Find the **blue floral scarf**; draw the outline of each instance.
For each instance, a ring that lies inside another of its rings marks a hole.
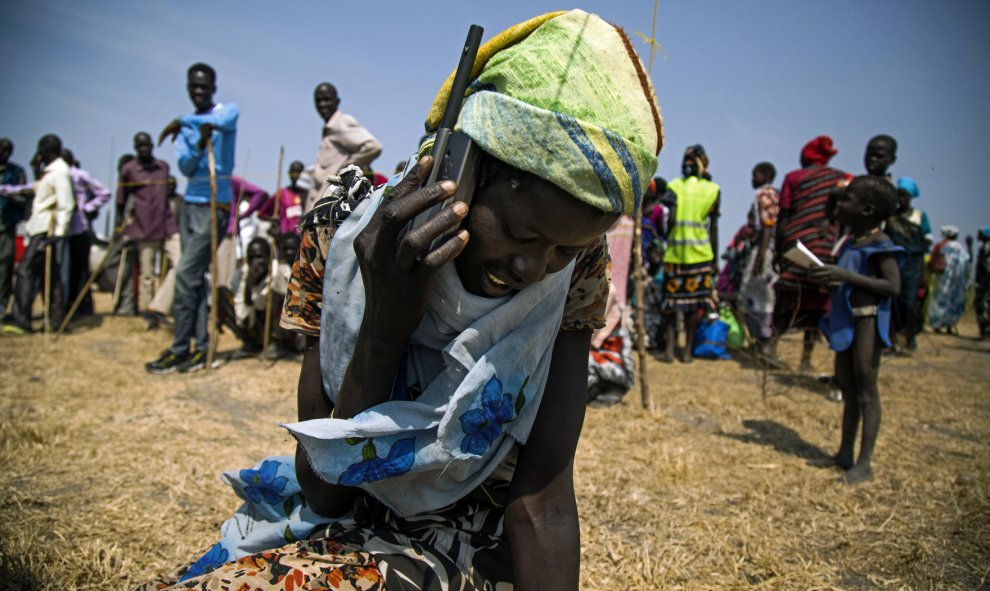
[[[517,441],[524,444],[537,414],[548,373],[553,345],[560,325],[573,264],[512,296],[499,299],[480,298],[465,291],[451,262],[438,272],[428,310],[414,334],[397,377],[392,400],[376,406],[348,420],[326,418],[284,425],[303,447],[316,474],[326,482],[362,488],[404,517],[437,509],[458,500],[484,481],[499,465]],[[382,189],[358,205],[336,232],[329,250],[324,286],[320,342],[322,378],[331,400],[335,399],[354,348],[364,311],[365,293],[352,243],[383,201]],[[414,401],[409,399],[406,384],[417,384],[423,391]]]

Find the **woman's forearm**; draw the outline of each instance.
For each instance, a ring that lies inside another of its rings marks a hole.
[[[389,400],[398,367],[408,336],[390,335],[380,333],[373,329],[376,323],[367,321],[362,324],[352,356],[336,398],[334,418],[350,418],[376,405]]]
[[[580,568],[580,532],[578,515],[572,486],[563,486],[567,491],[554,492],[547,490],[514,499],[507,505],[505,519],[506,535],[512,559],[514,590],[519,591],[539,590],[546,591],[575,591],[579,588]],[[565,479],[570,480],[570,470]]]

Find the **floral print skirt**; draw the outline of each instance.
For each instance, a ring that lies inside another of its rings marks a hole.
[[[464,499],[432,514],[402,518],[370,496],[361,495],[356,502],[354,512],[347,518],[316,529],[305,539],[220,564],[224,557],[209,555],[217,552],[218,545],[172,572],[138,587],[134,591],[169,590],[230,591],[355,590],[370,591],[388,589],[433,591],[466,590],[511,591],[511,564],[508,547],[502,537],[504,513],[500,502],[507,490],[508,482],[489,480]]]
[[[711,262],[693,264],[682,264],[664,263],[664,298],[663,307],[665,311],[690,312],[700,309],[709,312],[716,310],[716,298],[713,287],[712,273],[713,267]]]

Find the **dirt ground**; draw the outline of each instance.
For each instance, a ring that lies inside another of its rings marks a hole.
[[[924,333],[914,358],[884,358],[881,376],[883,423],[875,461],[876,481],[858,486],[839,484],[837,472],[812,465],[837,448],[841,405],[828,401],[816,375],[830,371],[831,358],[823,344],[816,349],[814,375],[758,371],[739,361],[698,361],[688,366],[648,362],[649,384],[656,410],[643,412],[637,387],[618,406],[589,409],[577,459],[577,493],[582,522],[582,589],[669,589],[990,589],[990,344],[973,340],[976,330],[971,320],[962,325],[962,337]],[[168,331],[146,332],[140,319],[103,316],[53,344],[40,335],[0,339],[0,589],[125,589],[188,558],[216,541],[219,525],[239,504],[217,477],[220,471],[247,467],[266,455],[291,453],[293,444],[277,422],[294,420],[298,359],[268,364],[252,359],[227,363],[218,370],[187,375],[149,376],[143,369],[171,340]],[[794,334],[781,344],[785,359],[795,366],[800,342]],[[221,354],[237,346],[229,335],[220,341]],[[98,298],[97,310],[109,307]]]

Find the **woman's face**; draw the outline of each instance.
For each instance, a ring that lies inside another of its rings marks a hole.
[[[508,179],[496,180],[476,192],[465,226],[471,235],[467,246],[455,261],[457,272],[465,289],[472,294],[485,297],[501,297],[510,295],[564,268],[613,224],[619,215],[606,213],[580,201],[551,183],[531,175],[524,175],[523,181],[516,183]]]

